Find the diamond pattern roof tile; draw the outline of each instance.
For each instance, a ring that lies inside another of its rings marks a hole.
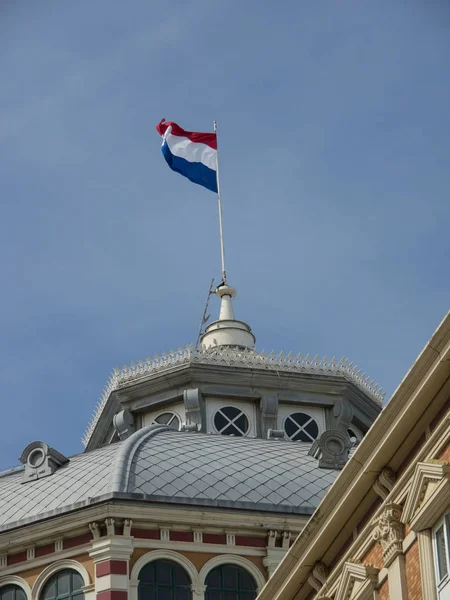
[[[146,499],[163,500],[168,497],[193,504],[233,506],[286,512],[310,513],[318,504],[339,473],[318,468],[316,459],[308,455],[309,444],[173,431],[161,426],[140,430],[125,441],[73,457],[52,475],[35,481],[22,484],[22,470],[15,470],[0,476],[0,531],[24,522],[38,519],[54,511],[72,510],[74,503],[90,502],[92,498],[115,492],[144,495]]]

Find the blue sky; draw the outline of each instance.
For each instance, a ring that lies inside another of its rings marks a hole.
[[[234,312],[253,327],[259,349],[350,357],[391,394],[449,307],[450,71],[450,4],[443,0],[274,2],[189,0],[166,2],[99,0],[24,2],[3,1],[0,6],[0,201],[0,255],[2,279],[0,322],[0,368],[2,424],[0,469],[13,466],[26,444],[39,438],[69,456],[82,450],[81,436],[112,368],[195,341],[209,281],[221,277],[216,196],[171,172],[164,162],[155,125],[163,116],[190,130],[211,130],[213,118],[218,120],[222,196],[229,282],[239,288]]]

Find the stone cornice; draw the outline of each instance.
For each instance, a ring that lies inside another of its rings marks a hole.
[[[381,413],[328,493],[260,595],[259,600],[289,600],[302,590],[312,565],[323,558],[324,551],[341,530],[340,523],[346,523],[379,475],[402,446],[406,437],[414,430],[417,440],[421,434],[414,428],[419,417],[435,399],[450,376],[450,313],[448,313],[439,327],[395,392],[392,398]],[[424,444],[429,450],[437,437],[449,424],[447,420],[433,432],[433,442]],[[402,476],[389,496],[393,498],[397,490],[408,481]],[[334,578],[342,567],[341,559],[329,577]],[[440,397],[438,407],[447,400]],[[360,542],[361,533],[358,537],[357,546]],[[410,445],[413,439],[409,436]]]
[[[122,500],[109,501],[98,505],[86,507],[81,511],[75,511],[27,525],[0,534],[0,554],[20,552],[35,544],[42,545],[88,532],[89,522],[104,522],[108,517],[119,520],[132,519],[134,528],[157,528],[163,525],[170,529],[187,530],[200,529],[205,532],[222,533],[230,529],[235,529],[242,535],[261,535],[262,531],[266,534],[271,530],[288,530],[297,536],[307,521],[307,517],[281,514],[264,514],[260,513],[250,514],[245,511],[220,509],[219,511],[205,507],[184,507],[126,502]],[[189,527],[185,525],[188,516]]]
[[[83,438],[83,443],[87,446],[109,398],[113,392],[128,385],[155,375],[175,371],[183,367],[191,365],[210,365],[261,370],[277,370],[277,371],[341,377],[353,383],[375,402],[381,405],[384,395],[380,387],[349,360],[344,358],[339,360],[315,357],[290,354],[257,352],[253,350],[238,350],[222,347],[206,350],[189,346],[184,349],[179,349],[152,359],[148,358],[135,364],[114,370],[100,399]]]

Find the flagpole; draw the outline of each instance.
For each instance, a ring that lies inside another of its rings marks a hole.
[[[222,274],[222,280],[226,285],[225,253],[224,246],[223,225],[222,208],[222,204],[220,190],[219,170],[218,155],[218,150],[217,148],[216,157],[216,176],[217,180],[218,200],[219,221],[220,237],[221,252]],[[217,124],[214,119],[214,131],[216,134],[216,141],[217,139]]]

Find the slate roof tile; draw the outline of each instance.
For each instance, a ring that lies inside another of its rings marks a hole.
[[[149,499],[167,496],[183,498],[193,504],[223,501],[263,510],[272,504],[272,509],[281,512],[294,509],[298,512],[309,511],[316,507],[339,472],[318,468],[316,459],[308,455],[309,444],[287,442],[275,440],[253,439],[163,430],[140,441],[134,449],[129,469],[119,475],[114,471],[117,456],[124,443],[120,442],[100,449],[72,457],[69,463],[61,467],[51,476],[22,485],[22,471],[16,470],[0,476],[0,530],[5,529],[11,524],[25,519],[36,518],[51,510],[70,510],[73,504],[113,492],[113,480],[126,481],[126,487],[120,492],[145,494]]]

